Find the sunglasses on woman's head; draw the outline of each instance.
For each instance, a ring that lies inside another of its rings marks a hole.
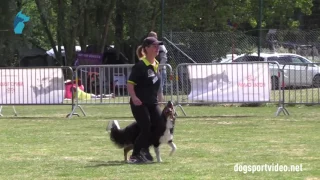
[[[159,48],[159,45],[150,45],[149,47],[155,48]]]

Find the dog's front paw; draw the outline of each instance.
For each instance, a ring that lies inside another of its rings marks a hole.
[[[160,158],[156,160],[158,161],[156,162],[161,163],[162,161],[162,159]]]
[[[173,156],[171,155],[176,151],[177,147],[173,142],[169,143],[170,147],[171,145],[171,150],[169,156]]]

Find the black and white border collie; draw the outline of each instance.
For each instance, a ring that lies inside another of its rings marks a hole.
[[[140,132],[140,130],[136,122],[134,122],[123,129],[121,129],[117,120],[113,120],[109,122],[109,123],[106,130],[111,133],[110,134],[110,138],[112,142],[116,144],[119,148],[124,148],[124,160],[128,162],[128,152],[133,149],[134,143],[136,139]],[[162,161],[159,148],[160,144],[167,143],[171,148],[170,156],[174,153],[176,149],[176,145],[173,141],[173,134],[175,122],[175,115],[176,115],[174,107],[172,102],[170,101],[169,101],[162,111],[161,118],[165,123],[166,124],[166,128],[161,137],[151,138],[150,139],[150,146],[153,145],[154,147],[155,152],[156,156],[158,162],[162,162]]]

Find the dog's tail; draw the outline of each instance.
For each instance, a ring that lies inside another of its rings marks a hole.
[[[111,128],[110,137],[111,141],[115,144],[120,148],[123,148],[124,146],[134,144],[134,142],[139,133],[139,129],[137,124],[135,123],[130,124],[130,125],[123,129],[118,129],[115,127]]]
[[[124,130],[115,128],[114,127],[111,129],[110,136],[110,140],[118,146],[119,148],[123,148],[125,145],[125,141]]]

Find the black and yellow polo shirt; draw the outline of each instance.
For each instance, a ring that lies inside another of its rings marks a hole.
[[[135,84],[134,89],[137,97],[141,100],[143,104],[156,104],[158,103],[157,98],[158,91],[160,86],[160,77],[158,69],[159,62],[155,61],[156,63],[154,67],[144,56],[143,58],[132,67],[132,70],[128,80],[128,83]]]

